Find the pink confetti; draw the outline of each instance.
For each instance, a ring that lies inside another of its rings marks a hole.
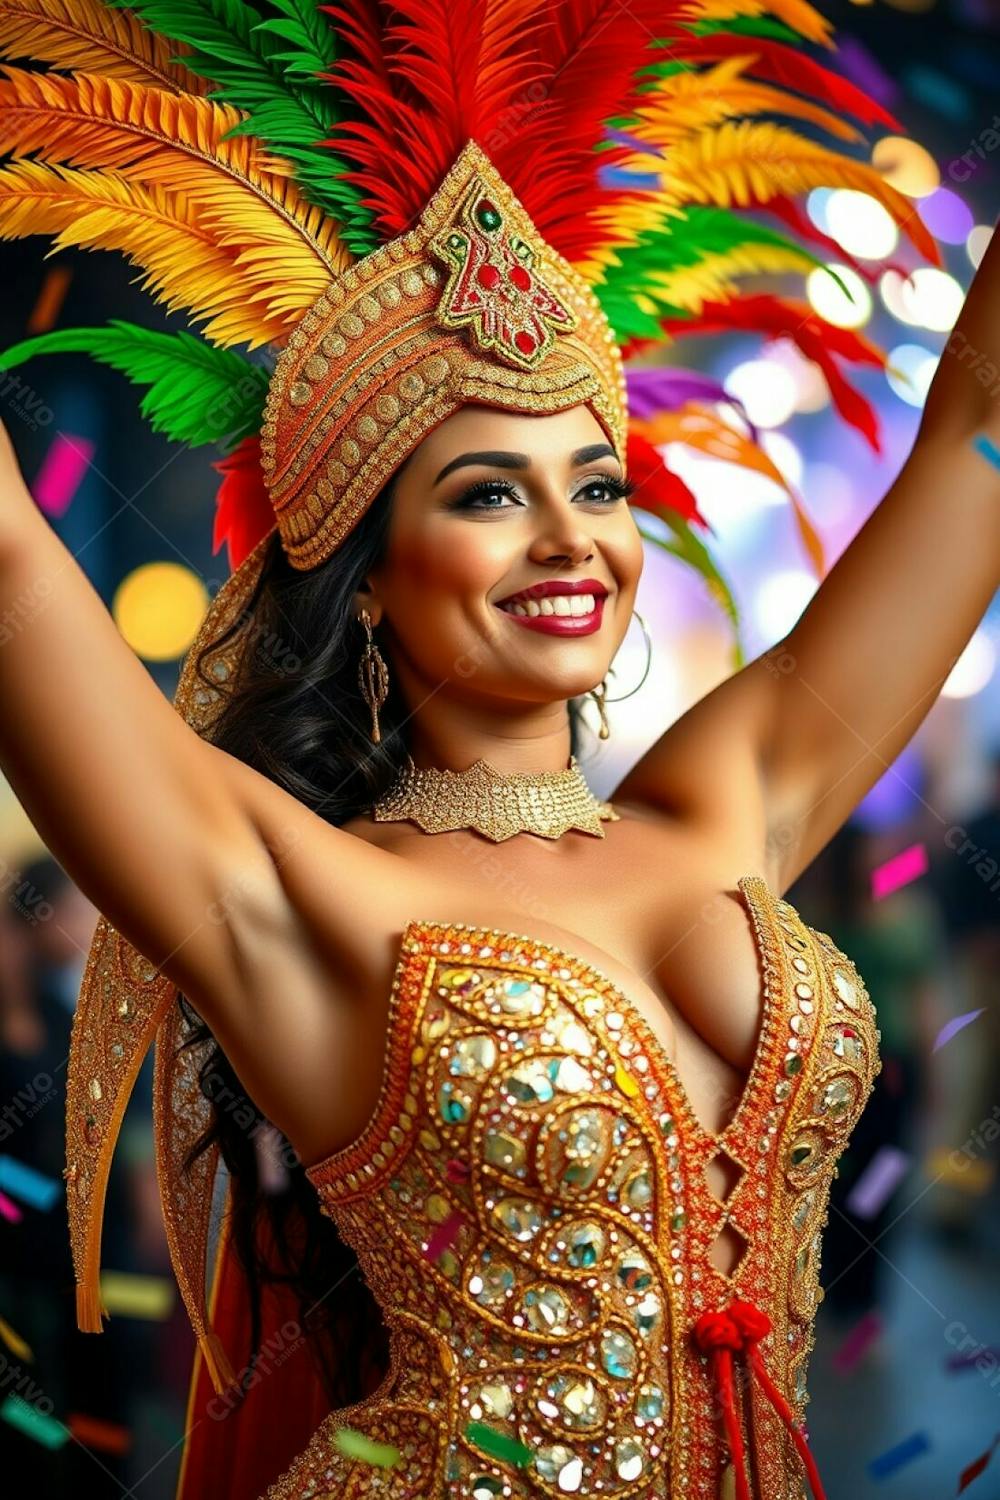
[[[19,1223],[23,1216],[19,1207],[4,1193],[0,1191],[0,1214],[9,1221],[13,1223]]]
[[[59,432],[50,446],[32,488],[32,493],[41,510],[52,517],[62,515],[68,507],[91,461],[95,448],[93,441],[84,437]]]
[[[874,1217],[890,1196],[909,1168],[911,1158],[908,1153],[893,1146],[881,1146],[856,1181],[845,1201],[847,1208],[859,1218],[869,1219]]]
[[[879,900],[925,873],[929,866],[926,844],[918,843],[901,852],[872,871],[871,875],[873,900]]]
[[[957,1033],[983,1013],[985,1008],[980,1009],[955,1017],[945,1023],[937,1035],[932,1051],[932,1055],[949,1041]]]
[[[463,1215],[458,1211],[454,1211],[443,1223],[438,1226],[431,1236],[424,1252],[425,1257],[429,1260],[435,1260],[449,1248],[455,1239],[464,1222]]]
[[[863,1317],[848,1334],[833,1357],[833,1364],[839,1373],[847,1374],[859,1363],[864,1354],[881,1332],[883,1327],[882,1319],[876,1310],[872,1310]]]

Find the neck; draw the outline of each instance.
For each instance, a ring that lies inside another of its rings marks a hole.
[[[416,714],[410,725],[409,752],[418,769],[465,770],[481,758],[503,774],[565,771],[570,764],[571,744],[566,704],[558,703],[516,719],[506,720],[500,725],[494,716],[486,723],[478,723],[475,715],[463,707],[461,716],[448,714],[429,723]]]

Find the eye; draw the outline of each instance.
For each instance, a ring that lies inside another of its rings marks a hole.
[[[510,481],[503,479],[482,479],[471,486],[448,508],[497,511],[507,508],[500,505],[482,503],[487,497],[506,495],[513,499],[517,498],[517,489]],[[586,498],[598,504],[611,505],[635,492],[637,486],[635,482],[609,475],[588,481],[576,494],[575,499]],[[602,498],[595,491],[604,492]]]

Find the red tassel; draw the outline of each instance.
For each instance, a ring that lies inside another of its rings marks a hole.
[[[751,1302],[734,1297],[726,1308],[701,1314],[693,1329],[694,1340],[702,1351],[710,1354],[721,1397],[723,1417],[735,1472],[737,1500],[751,1500],[746,1471],[746,1460],[735,1403],[732,1374],[732,1352],[745,1352],[751,1375],[756,1375],[768,1398],[787,1428],[805,1467],[815,1500],[827,1500],[815,1461],[790,1406],[767,1372],[757,1344],[773,1328],[769,1317]]]

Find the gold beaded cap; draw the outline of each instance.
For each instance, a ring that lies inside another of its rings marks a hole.
[[[263,473],[285,551],[295,568],[314,568],[332,554],[393,474],[427,433],[464,403],[475,402],[523,413],[551,413],[588,402],[623,462],[627,429],[626,389],[621,356],[606,316],[584,278],[540,236],[528,214],[475,141],[469,139],[413,229],[372,251],[329,285],[298,325],[279,358],[271,380],[261,438]]]

